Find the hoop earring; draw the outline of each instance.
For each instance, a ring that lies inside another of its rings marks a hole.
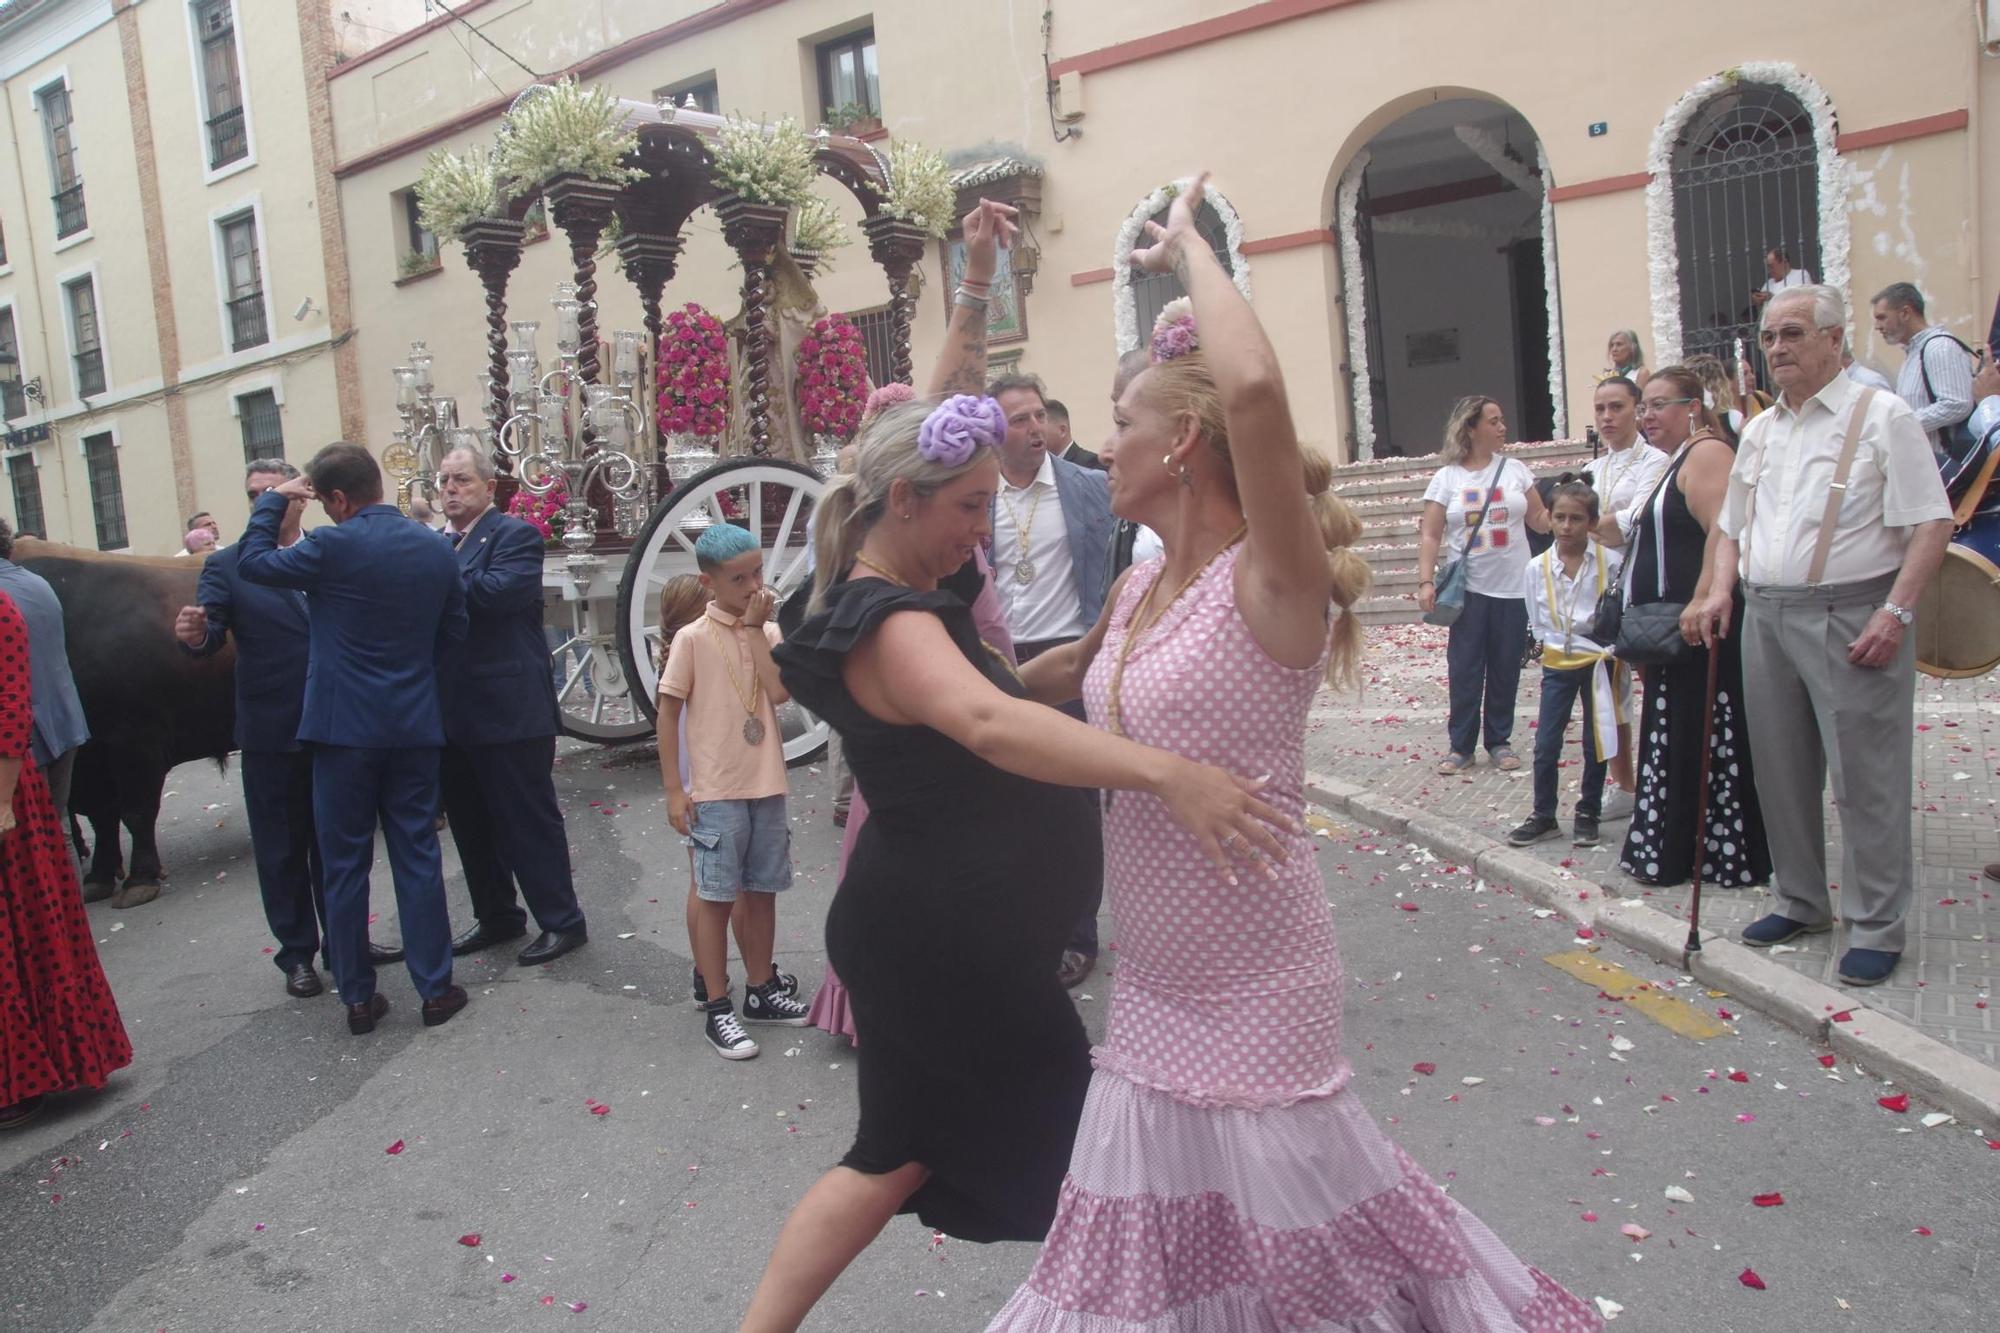
[[[1185,477],[1185,469],[1176,470],[1171,452],[1162,455],[1162,468],[1167,471],[1170,476]]]

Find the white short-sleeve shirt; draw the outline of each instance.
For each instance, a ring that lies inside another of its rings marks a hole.
[[[1439,570],[1454,556],[1468,559],[1466,590],[1489,597],[1520,598],[1522,581],[1531,554],[1526,541],[1527,491],[1534,486],[1533,474],[1523,461],[1509,457],[1499,461],[1497,484],[1494,461],[1475,471],[1456,464],[1444,465],[1435,473],[1423,499],[1443,505],[1446,512],[1445,537],[1448,549],[1440,554]],[[1468,545],[1467,534],[1485,502],[1489,485],[1493,495],[1483,524]]]

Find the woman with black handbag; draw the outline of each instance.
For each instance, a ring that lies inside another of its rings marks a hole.
[[[1710,781],[1704,813],[1701,767],[1707,664],[1704,650],[1687,645],[1679,636],[1679,612],[1705,595],[1707,555],[1735,456],[1703,403],[1701,381],[1683,366],[1655,370],[1644,388],[1640,416],[1650,444],[1672,456],[1661,482],[1632,510],[1630,526],[1622,531],[1615,516],[1607,516],[1598,534],[1609,545],[1626,546],[1625,612],[1618,635],[1619,655],[1642,663],[1646,685],[1637,751],[1639,794],[1619,865],[1627,874],[1645,884],[1667,887],[1690,879],[1697,819],[1705,821],[1703,885],[1734,889],[1768,881],[1771,863],[1755,789],[1747,729],[1742,722],[1741,638],[1732,636],[1721,643],[1711,737]]]

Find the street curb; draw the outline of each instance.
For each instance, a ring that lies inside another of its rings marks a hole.
[[[1309,772],[1304,783],[1306,799],[1469,866],[1488,880],[1512,887],[1520,896],[1685,972],[1810,1038],[1979,1129],[2000,1129],[2000,1072],[1919,1031],[1897,1015],[1867,1006],[1860,992],[1836,989],[1801,975],[1765,955],[1705,930],[1700,952],[1686,954],[1686,923],[1638,900],[1618,898],[1610,889],[1465,829],[1436,814],[1380,796],[1360,786]]]

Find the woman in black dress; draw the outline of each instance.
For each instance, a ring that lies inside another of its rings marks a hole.
[[[1680,665],[1646,667],[1643,713],[1637,742],[1638,795],[1619,866],[1644,884],[1670,886],[1690,879],[1698,819],[1704,822],[1702,884],[1735,889],[1769,880],[1770,858],[1754,784],[1747,729],[1742,720],[1741,639],[1733,634],[1720,646],[1706,814],[1699,815],[1702,735],[1707,663],[1704,649]],[[1649,443],[1673,459],[1658,486],[1639,505],[1630,530],[1621,533],[1609,515],[1600,533],[1609,543],[1626,545],[1627,604],[1699,602],[1705,593],[1705,554],[1735,457],[1703,402],[1701,381],[1684,367],[1672,366],[1653,372],[1643,391],[1641,418]]]
[[[968,1241],[1041,1240],[1051,1223],[1090,1076],[1087,1038],[1056,968],[1102,854],[1096,789],[1146,790],[1160,797],[1219,864],[1245,873],[1282,854],[1268,827],[1287,821],[1253,794],[1259,784],[1093,729],[1033,700],[1008,662],[981,641],[968,606],[978,587],[973,552],[990,534],[1004,416],[992,399],[967,395],[899,404],[864,428],[853,473],[834,479],[815,511],[817,581],[810,616],[774,652],[789,691],[837,730],[869,808],[827,921],[828,958],[847,986],[860,1040],[860,1122],[852,1149],[802,1199],[786,1222],[741,1328],[759,1333],[795,1329],[827,1287],[897,1212],[915,1212],[925,1224]],[[967,275],[932,394],[980,388],[985,370],[983,293],[1013,210],[987,202],[966,217]]]

